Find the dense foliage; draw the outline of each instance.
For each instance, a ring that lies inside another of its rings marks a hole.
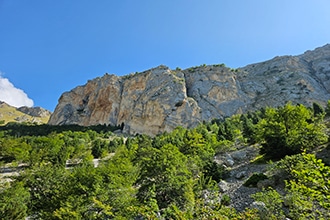
[[[277,108],[267,108],[257,112],[234,116],[221,120],[214,120],[192,129],[179,127],[170,133],[165,133],[152,138],[145,135],[127,136],[123,135],[119,136],[112,133],[116,128],[105,126],[88,127],[11,124],[0,127],[0,162],[2,175],[12,171],[19,173],[8,178],[0,177],[0,219],[23,219],[28,216],[32,219],[205,219],[283,219],[285,215],[282,208],[284,200],[287,204],[289,211],[286,215],[293,219],[309,218],[326,219],[330,210],[329,177],[329,168],[312,154],[305,153],[327,142],[327,136],[323,119],[329,111],[328,107],[324,110],[316,104],[311,109],[301,105],[294,106],[290,103],[283,107]],[[281,195],[272,188],[254,195],[254,200],[265,203],[266,211],[251,209],[239,212],[230,207],[230,197],[220,194],[217,183],[227,175],[225,168],[214,161],[214,156],[243,146],[257,143],[262,144],[261,153],[269,158],[280,159],[277,169],[286,175],[286,195]]]
[[[262,150],[261,152],[272,158],[281,158],[286,155],[290,155],[300,153],[305,150],[309,150],[316,146],[325,143],[327,140],[327,136],[325,133],[325,127],[322,122],[324,114],[317,108],[317,114],[314,115],[312,111],[302,105],[298,105],[294,106],[289,103],[283,107],[280,107],[276,109],[272,108],[267,108],[263,119],[258,124],[256,130],[257,130],[257,134],[262,145]]]

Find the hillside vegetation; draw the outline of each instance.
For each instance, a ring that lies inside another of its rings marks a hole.
[[[286,219],[330,219],[330,178],[329,155],[323,153],[329,150],[329,136],[326,122],[330,115],[330,101],[326,109],[315,103],[312,108],[288,103],[284,107],[262,109],[258,111],[201,124],[193,129],[178,127],[169,133],[165,133],[152,137],[145,135],[127,136],[119,133],[120,127],[96,126],[92,127],[37,125],[25,125],[13,123],[0,127],[0,161],[1,165],[0,194],[0,219],[77,219]],[[219,188],[219,183],[230,175],[230,167],[216,160],[215,157],[250,146],[261,151],[251,162],[257,164],[268,164],[269,170],[264,173],[256,173],[245,178],[247,187],[255,187],[263,180],[274,180],[269,184],[251,197],[255,201],[243,210],[236,210],[232,205],[231,197]],[[279,191],[277,185],[283,185],[283,189]]]
[[[21,123],[24,122],[29,123],[33,123],[42,124],[47,123],[50,117],[50,112],[47,114],[40,116],[33,116],[23,112],[18,109],[20,108],[16,108],[5,103],[0,101],[0,125],[4,125],[11,122],[17,122]]]

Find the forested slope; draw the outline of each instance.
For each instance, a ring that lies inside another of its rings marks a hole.
[[[128,136],[120,133],[117,128],[102,126],[93,127],[8,124],[2,127],[0,133],[0,160],[1,166],[0,219],[25,219],[28,215],[30,219],[284,219],[288,217],[292,219],[329,219],[330,207],[329,178],[330,172],[328,155],[323,153],[329,150],[329,135],[326,124],[330,113],[330,102],[325,110],[315,102],[312,108],[289,103],[282,107],[274,108],[265,108],[258,111],[201,124],[193,129],[179,127],[170,132],[151,137],[144,135]],[[221,161],[214,159],[247,147],[256,149],[260,152],[251,159],[250,164],[264,164],[270,168],[267,172],[251,174],[241,177],[247,187],[255,188],[262,181],[269,180],[265,187],[252,196],[254,202],[247,205],[245,210],[235,210],[231,196],[220,188],[220,183],[231,175],[232,169],[229,160]],[[278,189],[278,185],[283,185],[282,189]],[[99,163],[94,163],[97,158]]]

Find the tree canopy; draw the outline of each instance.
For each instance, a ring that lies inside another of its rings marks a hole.
[[[0,219],[6,219],[77,219],[268,219],[280,219],[284,216],[282,205],[286,203],[289,210],[285,215],[293,219],[309,218],[320,219],[328,219],[330,210],[329,179],[330,168],[311,153],[323,144],[329,143],[324,118],[328,112],[328,107],[324,110],[318,105],[314,104],[312,108],[289,103],[282,107],[271,108],[223,119],[215,119],[189,129],[178,127],[171,132],[152,137],[146,135],[120,136],[113,134],[108,126],[83,127],[75,126],[61,127],[45,125],[32,125],[12,124],[0,127],[0,160],[1,170],[11,169],[18,174],[7,178],[0,174]],[[262,145],[260,153],[270,159],[279,160],[277,169],[282,170],[286,175],[285,195],[278,194],[274,189],[267,189],[255,195],[253,199],[264,202],[268,214],[250,208],[240,212],[228,206],[231,200],[219,191],[217,183],[227,176],[227,168],[216,162],[213,158],[220,153],[225,153],[250,144]]]

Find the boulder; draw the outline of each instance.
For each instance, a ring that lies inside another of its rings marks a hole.
[[[226,154],[224,160],[224,164],[229,167],[232,167],[235,163],[231,155],[230,154]]]
[[[227,182],[223,180],[222,180],[218,183],[219,189],[219,190],[222,194],[223,193],[229,190],[230,188]]]
[[[235,176],[236,179],[242,179],[247,176],[247,172],[245,171],[242,171],[238,172]]]
[[[242,160],[246,159],[247,155],[247,152],[244,150],[239,150],[241,151],[236,151],[232,153],[231,152],[231,157],[235,160],[240,161],[244,161]]]

